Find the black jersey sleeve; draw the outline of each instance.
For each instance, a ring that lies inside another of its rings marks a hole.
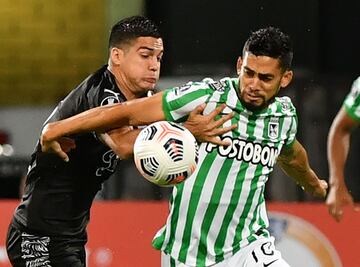
[[[73,116],[89,109],[104,105],[117,103],[125,101],[125,99],[116,85],[113,75],[107,70],[107,66],[105,65],[93,74],[91,75],[80,84],[61,101],[55,109],[46,122],[56,121]]]

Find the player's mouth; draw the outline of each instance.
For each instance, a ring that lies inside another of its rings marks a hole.
[[[156,78],[145,78],[144,81],[145,81],[152,84],[156,84],[157,80]]]
[[[251,101],[257,101],[263,98],[263,97],[257,94],[247,93],[247,98]]]

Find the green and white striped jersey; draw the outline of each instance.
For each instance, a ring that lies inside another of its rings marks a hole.
[[[351,90],[345,99],[344,102],[343,106],[344,106],[347,113],[350,117],[359,122],[360,122],[360,75],[353,83]]]
[[[238,97],[238,79],[225,78],[215,82],[209,79],[196,83],[191,83],[165,91],[163,99],[163,109],[168,121],[182,122],[195,107],[206,102],[205,114],[209,113],[222,103],[227,105],[223,113],[235,112],[235,117],[224,125],[238,124],[238,128],[226,134],[221,138],[230,140],[232,145],[224,147],[206,143],[202,143],[199,149],[199,161],[195,173],[184,182],[174,187],[170,203],[170,209],[166,224],[156,235],[153,241],[153,246],[164,251],[179,261],[191,266],[209,266],[224,259],[229,257],[260,236],[270,236],[267,230],[268,222],[264,197],[264,186],[281,150],[284,145],[290,145],[294,142],[297,128],[297,118],[295,108],[288,97],[279,97],[264,110],[257,112],[251,112],[242,105]]]

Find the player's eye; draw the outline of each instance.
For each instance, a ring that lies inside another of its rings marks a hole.
[[[248,69],[244,69],[244,72],[247,77],[254,77],[255,73],[252,71]]]
[[[269,82],[274,78],[272,76],[266,75],[261,75],[260,73],[259,78],[260,80],[265,82]]]
[[[264,77],[260,79],[265,82],[271,81],[271,78],[269,77]]]

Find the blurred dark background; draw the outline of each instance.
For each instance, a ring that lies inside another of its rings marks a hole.
[[[38,137],[42,123],[58,101],[87,76],[107,61],[107,40],[110,27],[113,23],[126,16],[138,14],[147,15],[159,24],[164,37],[165,52],[159,89],[178,85],[189,80],[197,80],[206,77],[220,78],[235,75],[235,63],[250,32],[269,25],[281,28],[292,37],[294,44],[294,65],[295,77],[291,86],[282,93],[291,96],[298,109],[299,117],[299,127],[298,138],[307,149],[312,166],[323,178],[327,179],[326,139],[331,122],[339,109],[355,78],[360,75],[359,66],[360,1],[344,1],[304,0],[300,1],[260,0],[247,1],[235,0],[211,1],[128,0],[118,1],[74,0],[61,6],[55,1],[30,0],[26,2],[3,0],[0,12],[0,53],[1,62],[0,71],[0,198],[18,198],[22,179],[25,175],[30,155]],[[170,189],[154,186],[141,177],[131,161],[123,161],[97,198],[102,199],[140,199],[159,200],[168,198]],[[292,180],[276,169],[269,181],[266,194],[268,199],[279,201],[307,201],[314,200],[299,189]],[[346,169],[347,183],[356,200],[360,201],[360,179],[357,167],[360,155],[360,139],[358,129],[352,136],[352,144]]]
[[[220,1],[202,0],[194,1],[188,0],[178,1],[156,0],[147,0],[146,5],[146,11],[149,17],[160,23],[164,36],[166,50],[163,73],[172,75],[181,74],[191,75],[196,71],[203,74],[204,70],[218,74],[216,69],[223,67],[232,69],[236,61],[236,56],[241,54],[242,46],[251,31],[270,25],[280,28],[291,36],[293,40],[295,53],[294,64],[297,68],[303,68],[311,72],[357,75],[359,70],[358,61],[360,57],[359,48],[359,36],[358,32],[360,3],[354,0],[348,1],[333,1],[313,0],[291,1],[276,0],[272,1],[258,0],[249,1],[235,0],[226,0]],[[201,66],[194,70],[193,66]]]

